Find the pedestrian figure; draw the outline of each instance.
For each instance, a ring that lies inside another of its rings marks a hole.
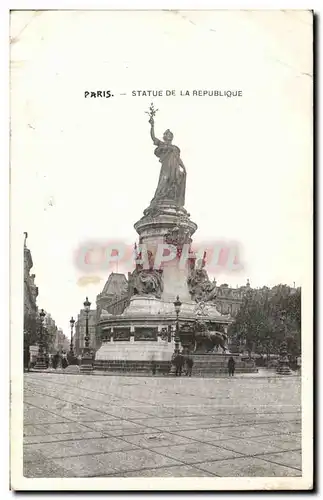
[[[68,365],[67,359],[67,355],[66,352],[62,352],[62,358],[61,362],[62,364],[62,368],[65,369]]]
[[[233,376],[234,375],[235,367],[235,362],[233,358],[234,357],[230,357],[228,361],[228,370],[229,376]]]
[[[187,357],[185,356],[183,356],[184,360],[183,358],[183,369],[182,374],[186,376],[187,374]]]
[[[58,352],[53,356],[52,363],[53,369],[57,369],[59,363],[59,359],[60,357]]]
[[[152,371],[152,375],[155,375],[156,373],[156,363],[153,359],[152,361],[151,366]]]
[[[48,369],[49,365],[49,355],[46,351],[44,358],[45,356],[45,361],[46,369]]]
[[[176,376],[181,376],[184,363],[184,356],[180,353],[178,353],[174,361],[175,361],[176,371]]]
[[[190,377],[191,377],[192,373],[192,370],[194,362],[192,358],[191,357],[187,357],[186,364],[186,375]]]
[[[24,348],[24,369],[26,369],[29,373],[30,367],[30,353],[29,346],[28,346]]]

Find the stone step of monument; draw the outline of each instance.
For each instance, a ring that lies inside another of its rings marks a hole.
[[[230,359],[231,355],[225,354],[192,354],[191,356],[194,360],[195,361],[204,361],[202,362],[208,361],[221,360],[226,362]],[[232,355],[232,356],[236,363],[242,361],[241,357],[237,355]]]
[[[227,369],[227,363],[223,362],[204,362],[206,363],[201,362],[197,362],[193,364],[195,368],[199,367],[201,368],[208,367],[212,368],[211,367],[217,368],[226,367]],[[240,367],[253,368],[253,365],[250,365],[242,363],[236,363],[235,367],[237,368]]]
[[[194,364],[207,364],[211,363],[224,364],[228,364],[228,359],[203,359],[197,359],[193,358]],[[253,362],[244,361],[240,360],[235,360],[235,365],[245,363],[253,364]]]
[[[147,373],[151,373],[153,366],[151,361],[142,361],[110,360],[95,360],[95,370],[111,371],[128,372]],[[170,362],[155,362],[156,373],[168,373],[170,369]]]
[[[145,361],[107,360],[95,360],[94,369],[108,372],[135,373],[144,373],[151,374],[152,372],[153,366],[151,361]],[[192,376],[198,376],[224,374],[228,374],[227,363],[223,360],[214,362],[208,361],[195,363],[192,370]],[[169,374],[171,367],[171,363],[167,361],[157,361],[155,364],[156,374]],[[235,373],[253,373],[259,371],[255,367],[246,366],[241,362],[236,364]]]
[[[92,373],[94,368],[94,366],[92,365],[81,365],[80,368],[80,373]]]
[[[225,373],[223,374],[228,374],[228,369],[223,367],[224,368],[218,368],[211,370],[206,367],[201,369],[197,369],[193,368],[192,373],[192,375],[199,376],[197,375],[214,374],[220,374]],[[256,368],[240,367],[235,369],[235,373],[257,373],[258,371]]]

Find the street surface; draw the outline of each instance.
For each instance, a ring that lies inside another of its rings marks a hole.
[[[301,448],[300,377],[275,377],[243,376],[215,378],[189,378],[73,375],[49,373],[26,373],[24,399],[24,476],[29,477],[163,477],[215,477],[282,477],[301,476]]]

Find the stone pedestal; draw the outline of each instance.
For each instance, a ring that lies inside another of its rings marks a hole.
[[[290,375],[293,373],[292,372],[289,366],[289,361],[287,353],[287,343],[283,341],[280,347],[280,354],[279,363],[277,368],[276,373],[282,375]]]
[[[134,371],[149,370],[149,365],[153,360],[162,364],[166,372],[166,364],[171,368],[171,359],[175,349],[174,337],[170,341],[162,339],[162,332],[170,327],[175,328],[176,320],[176,315],[173,301],[168,301],[151,296],[135,296],[130,299],[130,304],[121,315],[117,316],[106,315],[102,314],[100,323],[103,338],[110,339],[104,342],[96,353],[95,362],[95,369],[124,371],[132,366]],[[191,300],[182,303],[179,319],[179,324],[188,323],[193,324],[196,320],[197,304]],[[214,306],[208,309],[208,319],[221,324],[225,320]],[[153,336],[146,335],[146,340],[135,340],[144,338],[143,329],[149,334],[158,331],[157,339]],[[125,340],[120,340],[123,334]]]
[[[135,296],[131,298],[129,305],[120,316],[115,316],[115,318],[120,318],[121,322],[125,318],[136,318],[141,317],[149,319],[153,318],[157,320],[161,323],[161,320],[172,320],[175,325],[176,316],[174,306],[175,295],[172,299],[165,300],[163,296],[161,299],[151,296]],[[183,299],[180,314],[180,322],[195,321],[197,316],[198,308],[198,304],[190,299],[184,300]],[[207,319],[211,321],[213,320],[221,323],[222,320],[225,324],[228,320],[227,317],[222,316],[214,305],[207,306]],[[106,315],[107,322],[112,321],[113,323],[113,317],[110,315]],[[104,314],[100,317],[104,320]]]
[[[97,352],[94,366],[96,370],[115,372],[146,373],[153,373],[154,369],[156,374],[168,374],[170,367],[174,346],[172,342],[162,341],[159,337],[157,341],[141,341],[125,342],[117,341],[104,343]]]
[[[161,340],[161,332],[176,326],[176,315],[174,303],[178,295],[181,304],[179,315],[179,331],[182,323],[193,325],[198,317],[204,316],[214,330],[223,325],[231,323],[231,318],[221,315],[214,304],[210,304],[202,310],[192,298],[188,286],[188,277],[195,264],[195,257],[189,254],[193,236],[198,226],[190,219],[190,215],[183,206],[175,205],[174,200],[164,199],[154,202],[144,211],[144,215],[134,226],[139,236],[139,244],[135,246],[136,260],[134,272],[129,274],[129,288],[130,302],[127,308],[119,315],[112,315],[103,311],[100,318],[100,326],[102,337],[107,339],[96,353],[95,369],[115,371],[148,371],[151,364],[157,364],[157,372],[169,373],[175,346],[174,341]],[[159,333],[156,341],[153,334],[157,329]],[[172,253],[171,258],[167,258],[170,249]],[[183,347],[179,344],[179,350]]]
[[[146,243],[150,248],[154,248],[158,242],[162,242],[165,241],[165,237],[168,232],[180,223],[188,230],[190,237],[194,234],[197,229],[197,225],[189,218],[190,214],[182,207],[178,207],[165,199],[156,206],[154,211],[145,211],[145,215],[137,222],[135,223],[134,227],[140,238],[140,243]]]
[[[43,371],[47,369],[47,367],[45,363],[46,362],[36,362],[35,366],[34,366],[33,370],[38,370]]]
[[[79,366],[75,364],[73,365],[69,365],[64,371],[64,373],[76,374],[80,373],[81,369],[80,371],[80,366]]]
[[[80,369],[81,373],[91,373],[93,370],[93,359],[92,355],[88,352],[84,352],[83,356],[82,356]]]
[[[47,369],[47,366],[45,360],[45,355],[43,354],[39,354],[37,357],[36,363],[34,367],[34,370],[40,370],[42,371]]]
[[[162,295],[162,301],[167,302],[173,303],[177,296],[181,297],[180,298],[181,302],[191,303],[192,302],[187,283],[188,273],[187,264],[185,267],[181,268],[178,261],[174,260],[174,261],[167,263],[163,266],[163,281],[164,287]],[[194,303],[195,307],[197,305]]]
[[[283,358],[280,358],[278,363],[279,363],[277,368],[276,373],[282,375],[291,375],[292,373],[292,372],[289,366],[289,361],[287,356]]]
[[[119,341],[111,343],[109,342],[103,344],[97,352],[96,355],[95,362],[100,361],[143,361],[170,361],[174,350],[174,346],[172,342],[162,341],[158,342],[150,341],[137,341],[132,343],[126,342]]]
[[[75,356],[73,352],[69,352],[67,356],[67,358],[69,365],[77,365],[79,364],[78,361],[77,357]]]
[[[221,374],[228,374],[228,361],[230,357],[233,357],[235,364],[235,373],[257,373],[258,371],[253,360],[242,360],[241,356],[237,354],[194,354],[194,352],[191,356],[193,360],[193,364],[192,375],[197,376],[215,376]]]

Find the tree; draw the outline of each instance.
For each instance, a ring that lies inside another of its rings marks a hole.
[[[43,342],[45,351],[49,353],[53,351],[54,349],[55,340],[56,336],[56,333],[58,329],[56,325],[54,327],[52,326],[43,326]]]
[[[28,347],[37,343],[38,341],[38,319],[36,315],[32,315],[26,314],[24,316],[24,347]]]
[[[24,349],[29,349],[30,346],[34,345],[38,345],[40,340],[41,320],[39,316],[24,314]],[[55,328],[49,327],[43,324],[42,329],[42,338],[43,342],[44,350],[48,352],[52,350],[55,340],[56,332],[57,328],[55,325]]]
[[[239,345],[244,344],[250,354],[252,351],[262,353],[267,352],[269,343],[272,351],[278,352],[281,342],[285,339],[293,352],[299,353],[301,346],[301,288],[297,289],[291,288],[286,285],[279,285],[271,289],[264,287],[261,289],[249,290],[244,297],[243,302],[234,322],[230,327],[229,332],[234,344]]]

